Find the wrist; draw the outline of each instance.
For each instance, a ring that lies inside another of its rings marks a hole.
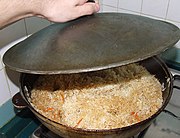
[[[41,16],[42,9],[43,7],[42,2],[43,4],[45,0],[0,0],[0,8],[1,10],[0,13],[4,16],[0,16],[0,29],[5,27],[6,26],[23,18],[34,16]]]
[[[43,6],[41,6],[43,2],[40,0],[23,0],[23,5],[24,5],[20,12],[21,12],[21,15],[25,17],[34,16],[36,16],[40,14],[41,10],[41,7]]]

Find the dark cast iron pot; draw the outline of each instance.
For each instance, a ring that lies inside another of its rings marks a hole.
[[[39,75],[22,73],[20,79],[21,87],[21,91],[20,93],[22,97],[21,98],[24,102],[22,107],[28,107],[36,116],[40,121],[44,125],[49,129],[60,136],[68,138],[68,137],[75,138],[105,138],[103,137],[110,138],[124,138],[133,136],[137,134],[147,128],[156,118],[162,111],[167,111],[165,110],[164,110],[168,103],[171,97],[173,91],[173,87],[180,89],[180,87],[178,86],[173,86],[173,83],[175,79],[180,80],[180,76],[176,75],[172,76],[169,70],[166,65],[159,57],[155,56],[139,62],[142,65],[152,74],[157,78],[164,87],[162,92],[163,94],[163,104],[161,108],[154,114],[150,117],[138,123],[125,127],[113,129],[99,130],[90,130],[77,128],[73,128],[53,121],[47,118],[36,111],[31,104],[29,100],[31,93],[32,88],[33,90],[33,85]],[[17,100],[17,96],[15,96],[14,95],[13,102],[17,108],[17,106],[19,107]]]

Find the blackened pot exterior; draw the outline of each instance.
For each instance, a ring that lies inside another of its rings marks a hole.
[[[163,104],[161,108],[153,115],[147,119],[133,125],[121,128],[112,129],[100,130],[87,130],[78,128],[74,128],[63,125],[59,123],[57,123],[47,118],[36,111],[31,104],[29,100],[31,93],[32,88],[35,81],[39,76],[40,75],[30,74],[21,74],[20,82],[21,84],[21,94],[23,98],[27,103],[27,104],[30,109],[42,123],[44,125],[52,131],[60,136],[68,138],[68,137],[79,138],[127,138],[135,135],[142,131],[149,126],[152,122],[164,109],[168,103],[171,97],[172,93],[173,85],[173,81],[172,76],[164,62],[158,57],[153,57],[151,58],[150,58],[140,62],[140,64],[144,66],[147,70],[159,80],[163,87]]]

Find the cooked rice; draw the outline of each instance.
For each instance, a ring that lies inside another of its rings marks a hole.
[[[32,104],[37,111],[48,118],[62,124],[67,125],[72,127],[88,129],[104,129],[119,128],[131,125],[146,119],[154,114],[162,105],[163,100],[162,97],[162,90],[160,82],[143,67],[137,64],[132,64],[128,65],[115,68],[93,72],[76,74],[64,75],[52,75],[40,76],[35,85],[31,95],[31,100]]]

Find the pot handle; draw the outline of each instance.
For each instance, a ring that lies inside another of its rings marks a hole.
[[[175,119],[180,120],[180,117],[171,112],[171,111],[164,109],[163,112],[168,114],[175,118]]]
[[[173,76],[174,82],[175,80],[180,81],[180,75],[175,75]],[[180,86],[174,86],[172,87],[180,90]]]
[[[164,109],[163,112],[168,114],[179,120],[180,120],[180,117],[171,112],[171,111]],[[173,79],[175,81],[177,81],[175,80],[180,81],[180,75],[175,75],[174,74]],[[179,90],[180,90],[180,87],[175,85],[172,87],[175,88]]]
[[[12,99],[12,102],[15,108],[16,107],[18,109],[23,109],[27,107],[27,103],[26,102],[21,95],[20,92],[19,92],[15,94]]]

